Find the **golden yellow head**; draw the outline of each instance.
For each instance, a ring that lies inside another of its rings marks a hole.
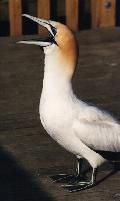
[[[20,41],[19,43],[29,44],[33,44],[41,46],[44,50],[45,54],[49,54],[53,59],[56,58],[56,60],[60,61],[61,65],[62,66],[72,74],[73,73],[77,62],[78,56],[78,49],[76,40],[74,35],[70,29],[65,25],[61,23],[57,22],[40,19],[26,14],[22,15],[36,22],[40,25],[46,27],[50,34],[50,37],[40,40],[42,39],[40,39],[36,41],[35,40],[27,41]]]
[[[61,61],[63,58],[64,62],[68,63],[68,65],[73,67],[73,69],[76,65],[78,57],[78,48],[76,39],[73,33],[67,26],[57,22],[55,22],[55,26],[57,31],[55,37],[55,42],[57,43],[59,51],[62,57],[61,56]]]

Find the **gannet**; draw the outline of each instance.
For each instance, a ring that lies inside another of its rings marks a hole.
[[[43,39],[27,41],[21,41],[18,43],[38,45],[43,49],[45,54],[44,71],[43,86],[40,100],[39,111],[41,122],[43,126],[47,132],[57,143],[76,156],[78,162],[77,167],[77,171],[74,175],[74,179],[70,179],[68,175],[61,174],[57,177],[53,178],[57,180],[67,179],[70,181],[64,187],[68,187],[70,192],[82,190],[89,188],[95,185],[96,179],[96,174],[97,168],[105,162],[111,160],[113,161],[120,160],[120,126],[119,122],[115,119],[108,113],[88,104],[77,98],[73,91],[71,82],[74,72],[76,68],[78,57],[78,48],[77,44],[76,39],[71,30],[67,26],[57,22],[49,20],[45,20],[34,17],[27,14],[22,15],[34,21],[48,30],[50,34],[50,37]],[[90,181],[83,180],[80,176],[80,165],[83,158],[87,160],[92,168],[92,172]]]

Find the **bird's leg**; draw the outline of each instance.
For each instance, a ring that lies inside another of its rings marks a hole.
[[[73,177],[69,178],[68,184],[66,185],[70,185],[69,186],[75,183],[77,183],[86,179],[86,177],[82,175],[82,171],[83,159],[79,157],[77,157],[77,167],[75,173],[72,175],[71,176]]]
[[[69,192],[75,192],[83,190],[90,188],[95,185],[96,179],[97,168],[93,168],[92,173],[91,180],[89,181],[77,181],[79,182],[76,181],[75,183],[68,185],[64,186],[66,185],[63,186],[69,190]]]
[[[61,174],[50,176],[50,177],[54,182],[69,183],[72,181],[73,182],[74,182],[79,179],[80,182],[80,173],[82,168],[83,160],[82,158],[78,157],[77,158],[77,166],[76,170],[74,174]]]
[[[77,157],[77,166],[75,175],[78,176],[80,176],[81,170],[82,170],[83,160],[82,158]]]

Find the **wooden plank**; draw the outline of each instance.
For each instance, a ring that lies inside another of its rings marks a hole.
[[[79,10],[78,12],[79,8],[79,0],[66,0],[66,23],[68,26],[69,27],[74,31],[78,30],[79,28]]]
[[[92,24],[92,28],[102,27],[106,27],[115,26],[115,21],[116,5],[116,0],[108,0],[110,1],[104,0],[91,0],[91,8]]]
[[[37,0],[37,14],[38,18],[40,18],[48,20],[50,19],[50,0]],[[39,26],[38,26],[38,33],[44,33],[48,31],[44,28]]]
[[[9,11],[10,27],[10,35],[13,36],[17,36],[22,34],[22,15],[21,17],[22,11],[22,4],[21,0],[9,0]]]
[[[92,28],[95,28],[99,26],[100,11],[100,6],[101,2],[97,0],[91,0],[91,16],[92,22],[91,20]]]

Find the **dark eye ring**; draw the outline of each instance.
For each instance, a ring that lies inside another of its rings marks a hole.
[[[52,32],[54,35],[55,36],[57,32],[57,29],[53,26],[50,24],[50,25]]]

